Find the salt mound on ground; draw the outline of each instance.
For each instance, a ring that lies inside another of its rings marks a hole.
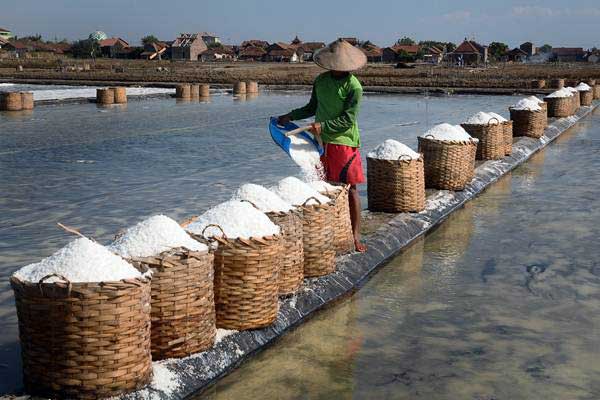
[[[200,235],[206,226],[213,224],[219,225],[223,230],[227,238],[231,239],[270,236],[280,233],[280,228],[276,225],[262,212],[258,210],[248,202],[242,202],[235,200],[231,200],[220,204],[204,213],[196,220],[186,227],[188,231]],[[222,237],[221,231],[215,227],[209,227],[205,233],[205,237]]]
[[[443,123],[435,126],[426,132],[424,133],[422,137],[427,138],[430,136],[437,140],[446,141],[468,141],[473,138],[459,125],[452,125],[447,123]]]
[[[584,84],[583,82],[574,88],[578,91],[587,91],[591,90],[591,87],[585,83]]]
[[[529,98],[524,98],[511,107],[514,110],[522,110],[535,111],[539,111],[541,110],[541,106],[540,106],[538,101],[527,99]]]
[[[493,112],[490,112],[488,113],[491,118],[495,118],[498,119],[499,122],[505,122],[508,120],[502,116],[498,114]]]
[[[566,88],[562,88],[562,89],[556,91],[545,97],[552,98],[562,98],[569,97],[573,96],[573,92],[570,90]]]
[[[124,234],[115,240],[108,249],[125,258],[133,258],[155,256],[165,251],[181,247],[194,251],[203,251],[208,250],[207,246],[191,238],[187,232],[174,220],[164,215],[155,215],[127,229]]]
[[[527,99],[533,102],[536,102],[542,104],[540,103],[544,103],[544,101],[540,99],[536,96],[529,96],[531,97],[527,97]]]
[[[286,212],[292,210],[294,207],[276,194],[263,186],[254,184],[244,184],[234,193],[233,198],[235,200],[246,200],[252,202],[261,212]]]
[[[489,113],[483,112],[479,112],[473,115],[465,121],[465,124],[482,125],[487,125],[492,117]]]
[[[321,193],[333,193],[338,192],[341,188],[340,186],[336,186],[322,180],[317,180],[319,181],[312,181],[307,184],[315,190]]]
[[[13,276],[21,280],[36,283],[45,276],[52,274],[61,275],[72,282],[106,282],[137,278],[143,276],[138,270],[120,257],[112,253],[105,247],[86,238],[78,238],[52,255],[37,263],[27,265],[15,272]],[[60,279],[52,277],[45,281],[50,283],[60,281]]]
[[[283,179],[275,186],[271,190],[285,200],[296,206],[302,206],[310,197],[314,197],[319,200],[322,204],[329,203],[330,199],[320,193],[304,182],[294,177],[288,177]],[[312,205],[319,204],[313,198],[306,205]]]
[[[320,155],[314,144],[301,135],[291,135],[290,138],[289,154],[293,161],[301,168],[302,172],[307,178],[307,180],[318,180],[323,174],[323,166],[320,159]]]
[[[420,154],[414,151],[409,147],[398,141],[391,139],[387,139],[373,150],[367,154],[367,157],[376,159],[389,160],[397,160],[401,158],[401,156],[406,156],[412,160],[420,158]],[[406,157],[402,157],[403,159]]]

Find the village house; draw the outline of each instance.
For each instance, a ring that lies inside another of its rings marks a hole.
[[[302,54],[302,61],[312,61],[314,53],[318,50],[325,47],[325,43],[321,42],[303,42],[296,36],[291,43],[291,47],[294,47],[297,51],[297,52]]]
[[[12,38],[14,37],[14,36],[10,30],[3,28],[0,27],[0,39],[7,41]]]
[[[241,45],[242,48],[251,47],[256,47],[260,48],[265,49],[269,47],[269,43],[266,41],[253,39],[251,40],[247,40],[242,42]]]
[[[421,49],[419,45],[396,45],[384,48],[382,52],[382,61],[388,63],[392,63],[402,61],[408,61],[408,59],[414,60]]]
[[[232,47],[228,46],[218,46],[207,50],[200,55],[200,60],[204,62],[225,61],[233,61],[235,58],[235,53]]]
[[[167,50],[168,46],[165,42],[154,42],[152,43],[148,43],[144,45],[144,51],[140,55],[140,59],[151,60],[162,60],[166,55]]]
[[[584,61],[585,55],[586,54],[583,48],[572,48],[560,47],[558,48],[553,48],[552,53],[551,60],[561,62],[571,62]]]
[[[537,49],[532,42],[525,42],[518,47],[527,54],[527,57],[530,57],[535,55],[537,51],[536,52]]]
[[[424,49],[423,56],[423,61],[430,64],[439,64],[442,62],[444,54],[444,50],[439,48],[435,46],[431,46]]]
[[[272,44],[266,49],[267,53],[264,57],[264,60],[268,62],[298,62],[302,61],[303,53],[302,49],[297,49],[294,45],[281,42],[276,43]]]
[[[129,48],[129,43],[122,39],[117,37],[112,37],[114,38],[109,38],[102,40],[98,42],[101,52],[102,57],[116,58],[123,53],[125,49]]]
[[[364,53],[367,58],[367,62],[372,63],[382,62],[383,50],[379,47],[373,44],[368,44],[368,45],[361,47],[360,50]]]
[[[9,53],[10,56],[17,58],[24,58],[31,49],[24,44],[17,42],[6,42],[2,47],[2,51]]]
[[[347,42],[353,46],[359,46],[359,39],[355,37],[342,37],[338,39],[341,39]]]
[[[191,34],[187,33],[180,35],[173,43],[171,47],[171,60],[193,60],[195,61],[200,59],[200,55],[208,49],[208,48],[200,33]]]
[[[487,64],[488,60],[488,46],[483,46],[474,41],[465,39],[453,52],[447,55],[449,61],[459,65],[472,65]]]
[[[267,52],[264,48],[256,46],[247,46],[240,49],[237,56],[238,60],[245,61],[262,61]]]
[[[219,37],[213,34],[206,32],[202,32],[198,34],[202,39],[207,46],[216,45],[216,44],[220,44],[221,42]]]
[[[515,48],[506,53],[505,60],[511,62],[524,62],[528,57],[528,53],[520,48]]]

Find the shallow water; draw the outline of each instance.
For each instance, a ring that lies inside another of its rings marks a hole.
[[[219,400],[242,398],[310,399],[511,399],[597,399],[600,392],[600,270],[599,263],[600,175],[596,172],[600,150],[600,113],[596,112],[527,163],[499,181],[478,198],[465,206],[424,239],[419,240],[380,271],[357,293],[326,310],[285,336],[275,345],[242,366],[197,398]]]
[[[117,231],[153,214],[163,213],[180,220],[227,199],[239,185],[248,182],[270,185],[282,178],[299,172],[287,156],[274,146],[267,131],[268,118],[304,104],[309,93],[266,92],[257,97],[234,98],[225,95],[213,96],[208,103],[178,102],[173,99],[147,99],[129,102],[126,106],[102,108],[92,104],[67,104],[38,107],[30,113],[0,113],[0,327],[0,393],[18,388],[21,382],[16,320],[13,297],[8,282],[9,275],[19,267],[51,254],[72,239],[56,227],[56,221],[80,228],[84,233],[104,242],[109,241]],[[366,95],[360,118],[364,149],[363,154],[387,138],[395,138],[415,148],[417,135],[435,123],[445,122],[458,123],[481,109],[507,114],[507,106],[517,101],[514,97],[453,96],[428,98],[417,96]]]

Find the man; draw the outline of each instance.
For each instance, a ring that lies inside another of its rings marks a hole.
[[[349,202],[355,249],[360,252],[366,251],[366,247],[360,240],[361,205],[357,185],[365,182],[360,153],[360,135],[357,121],[362,95],[362,86],[356,77],[350,73],[361,68],[368,62],[362,51],[340,39],[317,52],[314,56],[315,63],[328,71],[318,76],[314,83],[310,100],[308,104],[279,117],[279,123],[284,124],[292,120],[304,119],[315,116],[315,121],[309,130],[314,136],[321,136],[325,149],[322,159],[328,181],[349,184]]]

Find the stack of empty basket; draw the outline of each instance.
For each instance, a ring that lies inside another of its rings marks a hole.
[[[394,213],[399,212],[421,212],[425,206],[425,182],[423,158],[421,154],[414,151],[401,143],[394,140],[387,140],[367,155],[368,210]]]

